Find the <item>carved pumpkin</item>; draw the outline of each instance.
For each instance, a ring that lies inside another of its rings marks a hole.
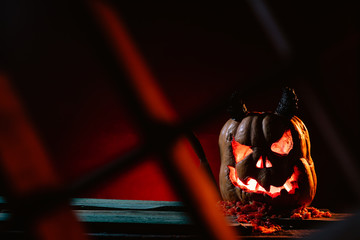
[[[297,109],[297,97],[292,89],[285,88],[283,94],[275,113],[265,112],[248,112],[244,104],[234,98],[230,110],[232,117],[224,124],[219,137],[219,143],[221,159],[221,164],[219,178],[220,190],[223,200],[248,202],[252,200],[266,202],[273,205],[290,206],[309,205],[315,196],[317,181],[313,162],[310,153],[310,141],[308,132],[303,122],[293,114]]]

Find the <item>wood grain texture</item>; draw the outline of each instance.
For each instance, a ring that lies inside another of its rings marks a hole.
[[[188,214],[185,206],[181,202],[159,201],[125,200],[103,199],[75,198],[71,202],[71,206],[74,210],[75,216],[85,225],[88,235],[94,239],[199,239],[198,227],[192,221]],[[331,218],[322,218],[303,220],[285,218],[275,219],[276,223],[282,226],[283,231],[274,234],[266,235],[259,233],[253,232],[251,224],[243,224],[237,223],[234,217],[227,217],[228,225],[234,228],[243,239],[299,239],[310,235],[325,226],[331,223],[343,220],[351,216],[351,214],[343,213],[333,213]],[[0,213],[0,226],[9,221],[11,214],[6,210],[7,204],[0,196],[0,208],[3,210]],[[10,236],[13,239],[27,239],[21,233],[21,229],[15,231],[1,232],[0,237]]]

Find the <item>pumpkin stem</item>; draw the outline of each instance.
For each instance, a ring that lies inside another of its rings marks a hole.
[[[284,87],[286,88],[283,88],[282,96],[276,109],[275,114],[277,114],[286,117],[291,118],[294,116],[298,109],[298,99],[295,93],[294,89],[288,87]]]
[[[244,102],[243,101],[242,97],[241,99],[241,94],[237,91],[235,91],[231,96],[230,98],[229,105],[227,109],[227,112],[229,112],[232,119],[239,122],[245,117],[247,116],[248,112]]]

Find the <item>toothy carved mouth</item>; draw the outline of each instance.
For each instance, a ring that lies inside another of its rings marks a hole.
[[[261,194],[266,194],[273,198],[275,198],[280,195],[282,190],[285,189],[288,193],[289,194],[294,194],[296,189],[299,188],[297,180],[300,173],[300,172],[296,166],[294,166],[294,172],[289,179],[285,182],[283,186],[279,187],[278,187],[271,185],[269,191],[266,191],[256,180],[252,178],[248,178],[246,179],[246,183],[243,183],[238,177],[235,168],[231,166],[228,166],[229,170],[230,170],[229,175],[229,177],[233,185],[247,192],[249,192]]]

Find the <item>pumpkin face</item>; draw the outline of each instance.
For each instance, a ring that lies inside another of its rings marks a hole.
[[[221,195],[224,200],[247,202],[253,200],[265,202],[274,205],[284,205],[288,206],[309,205],[314,197],[316,189],[316,176],[313,162],[310,155],[310,142],[308,132],[304,124],[298,117],[294,116],[290,118],[277,113],[260,113],[255,112],[247,114],[241,119],[229,119],[222,129],[219,138],[219,143],[221,159],[221,163],[219,180]]]

